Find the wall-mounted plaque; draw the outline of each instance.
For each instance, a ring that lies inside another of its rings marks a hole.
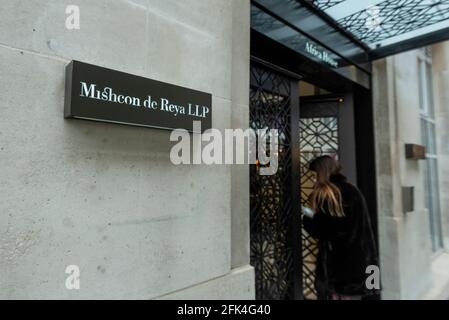
[[[416,144],[405,144],[405,154],[407,159],[418,160],[422,160],[426,159],[426,150],[425,146]]]
[[[89,64],[76,61],[72,61],[66,66],[65,104],[64,117],[69,118],[74,118],[166,129],[185,129],[193,132],[193,121],[201,121],[201,131],[211,128],[212,106],[212,98],[210,94],[154,80]]]

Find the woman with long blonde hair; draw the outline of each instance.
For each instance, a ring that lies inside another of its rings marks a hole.
[[[319,248],[315,276],[315,286],[317,290],[319,299],[359,299],[370,294],[377,294],[378,291],[366,288],[367,267],[371,265],[377,265],[377,251],[369,215],[365,199],[359,189],[347,181],[346,177],[341,174],[342,167],[338,161],[329,156],[321,156],[312,161],[308,169],[315,173],[316,178],[313,190],[309,199],[310,208],[303,208],[304,213],[303,225],[310,235],[317,239]]]

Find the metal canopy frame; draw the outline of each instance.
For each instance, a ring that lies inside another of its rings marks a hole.
[[[345,67],[352,66],[350,71],[343,71],[348,75],[358,72],[370,74],[370,61],[449,39],[449,0],[252,0],[252,7],[262,11],[272,17],[274,21],[259,19],[252,19],[252,28],[276,41],[294,50],[299,44],[303,45],[305,38],[317,44],[321,49],[329,52],[339,63],[339,68],[334,68],[337,73]]]
[[[287,0],[276,1],[266,0],[253,0],[251,10],[251,25],[252,29],[297,53],[304,55],[304,48],[310,46],[313,53],[307,54],[308,58],[320,64],[325,65],[341,76],[358,83],[365,87],[369,88],[370,84],[370,65],[366,63],[368,57],[365,49],[354,45],[353,43],[347,43],[348,38],[342,35],[337,35],[337,39],[332,40],[328,37],[323,38],[310,33],[300,25],[296,21],[303,21],[303,18],[310,19],[315,26],[317,16],[308,10],[304,10],[300,12],[291,10],[292,8],[282,6],[286,1],[295,8],[300,5],[295,1]],[[334,43],[345,43],[344,47],[336,48]],[[321,19],[319,23],[324,25],[329,28]],[[329,61],[335,65],[328,65]],[[278,6],[271,6],[276,3]]]
[[[353,39],[367,50],[370,61],[449,39],[449,0],[358,0],[359,7],[351,12],[350,5],[355,4],[355,0],[295,0],[322,18],[336,25],[339,31],[346,34],[349,38]],[[350,12],[341,14],[346,7]]]

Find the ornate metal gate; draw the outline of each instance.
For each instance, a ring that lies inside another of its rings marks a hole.
[[[301,118],[299,112],[299,104],[298,81],[266,67],[252,62],[251,67],[250,108],[250,127],[254,129],[277,129],[279,133],[278,170],[275,175],[265,176],[258,174],[259,164],[250,165],[250,236],[251,264],[255,267],[256,283],[256,299],[317,299],[314,285],[314,274],[317,249],[315,240],[301,227],[300,214],[300,205],[305,205],[313,185],[307,166],[313,158],[325,154],[334,155],[338,154],[339,139],[338,134],[338,101],[334,98],[323,100],[301,100]]]
[[[272,70],[252,62],[251,69],[250,110],[250,127],[254,129],[277,129],[279,134],[278,170],[275,175],[264,176],[258,174],[259,165],[250,165],[250,186],[251,264],[255,267],[256,281],[256,299],[297,299],[301,297],[300,282],[301,282],[299,200],[299,173],[294,170],[299,167],[299,144],[296,143],[299,139],[298,128],[291,119],[297,119],[298,103],[297,82]]]

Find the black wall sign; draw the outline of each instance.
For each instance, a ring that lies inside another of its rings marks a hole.
[[[66,68],[66,84],[64,117],[69,118],[75,118],[150,127],[165,129],[186,129],[193,132],[193,121],[201,121],[201,131],[211,128],[212,107],[211,94],[206,93],[129,74],[76,61],[71,61]]]

